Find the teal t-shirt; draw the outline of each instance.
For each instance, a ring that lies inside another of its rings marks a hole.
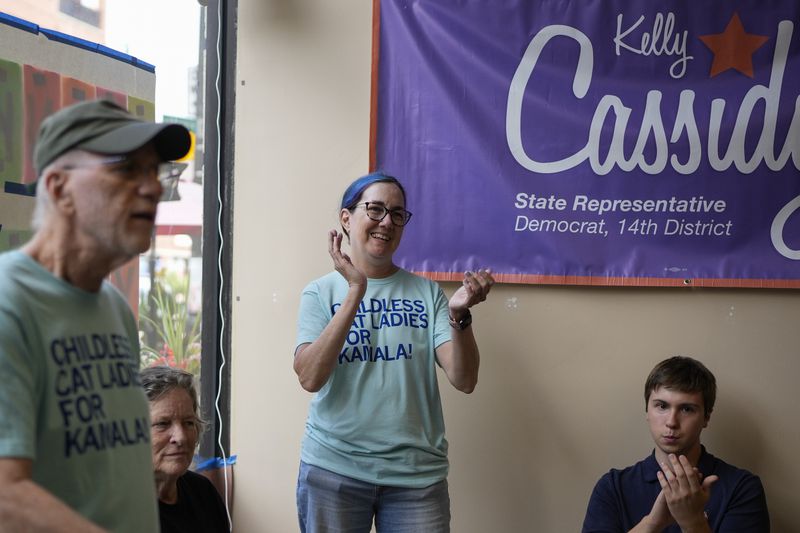
[[[311,402],[301,453],[304,462],[350,477],[379,485],[419,488],[444,480],[448,473],[447,444],[436,372],[435,348],[451,339],[446,298],[438,284],[402,270],[387,278],[370,280],[331,377]],[[347,294],[348,284],[339,273],[333,272],[307,285],[302,295],[298,323],[297,346],[317,340]]]
[[[108,282],[96,293],[86,292],[56,277],[27,255],[17,250],[0,255],[0,373],[3,381],[0,387],[0,457],[28,458],[33,461],[33,480],[89,520],[111,531],[137,533],[159,531],[150,443],[149,409],[138,376],[139,358],[138,331],[132,313],[121,295]]]

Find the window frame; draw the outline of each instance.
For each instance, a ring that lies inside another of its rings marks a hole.
[[[208,0],[207,7],[201,14],[201,42],[205,42],[205,54],[200,54],[199,72],[204,72],[198,96],[199,104],[204,106],[203,156],[204,171],[203,254],[203,280],[200,393],[203,418],[210,424],[201,439],[199,451],[202,457],[230,457],[230,420],[231,332],[232,228],[234,157],[235,77],[237,0]],[[198,0],[203,6],[206,0]]]

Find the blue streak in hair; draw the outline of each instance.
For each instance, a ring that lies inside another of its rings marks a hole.
[[[357,179],[348,187],[343,196],[341,205],[341,209],[346,209],[351,207],[356,201],[367,187],[376,182],[385,181],[393,178],[381,172],[374,172]]]

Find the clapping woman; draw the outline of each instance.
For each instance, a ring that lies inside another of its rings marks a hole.
[[[378,172],[356,179],[343,194],[338,222],[349,242],[349,254],[342,251],[343,234],[333,229],[328,236],[328,249],[335,271],[309,284],[302,294],[293,367],[304,390],[316,393],[310,406],[302,448],[297,494],[299,520],[302,532],[344,531],[369,533],[374,521],[378,533],[422,532],[448,533],[450,521],[447,446],[436,369],[440,366],[453,386],[466,393],[472,392],[478,380],[479,354],[471,325],[470,308],[485,299],[494,281],[488,269],[466,273],[462,284],[448,300],[437,283],[398,268],[392,259],[412,214],[407,209],[405,190],[397,179]]]

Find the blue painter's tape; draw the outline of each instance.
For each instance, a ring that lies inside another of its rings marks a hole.
[[[101,54],[112,58],[132,65],[136,63],[136,58],[130,55],[113,49],[98,43],[96,51]]]
[[[15,27],[22,30],[35,34],[39,34],[39,26],[25,20],[0,12],[0,23]]]
[[[25,184],[7,181],[4,184],[4,192],[10,194],[14,194],[33,197],[35,196],[35,185],[31,184]]]
[[[235,464],[237,460],[237,456],[235,454],[224,459],[220,457],[216,457],[207,459],[204,459],[197,454],[195,457],[195,471],[198,472]]]
[[[134,59],[133,57],[134,62],[133,64],[141,68],[150,72],[155,72],[155,65],[153,65],[144,61],[134,57]]]
[[[54,30],[40,28],[41,33],[51,40],[67,44],[90,51],[96,52],[99,45],[96,43]]]
[[[101,44],[96,43],[54,30],[44,28],[20,18],[16,17],[0,12],[0,24],[5,24],[35,34],[42,34],[48,39],[100,54],[131,65],[154,74],[155,66],[128,54],[113,49]]]

